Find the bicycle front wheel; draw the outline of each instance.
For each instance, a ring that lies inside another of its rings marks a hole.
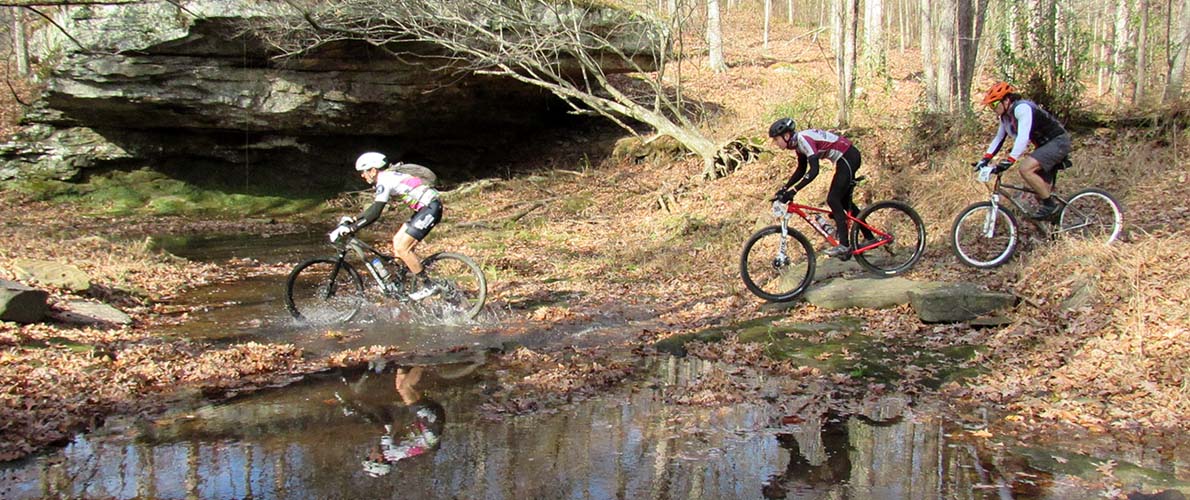
[[[437,293],[421,302],[432,314],[440,319],[458,318],[467,320],[474,319],[482,309],[486,300],[486,279],[479,265],[465,255],[447,252],[442,252],[430,256],[421,261],[426,273],[437,287]]]
[[[1119,203],[1108,193],[1100,189],[1090,188],[1078,192],[1071,197],[1060,213],[1059,226],[1061,233],[1090,240],[1097,240],[1109,245],[1118,238],[1122,228],[1122,209]]]
[[[861,211],[857,218],[883,234],[876,234],[872,240],[863,237],[860,224],[853,224],[850,231],[851,242],[858,248],[882,242],[881,246],[855,255],[857,262],[869,271],[882,276],[892,276],[905,272],[913,267],[920,259],[924,253],[926,241],[926,230],[920,215],[908,205],[897,201],[883,201],[872,205]]]
[[[316,258],[303,262],[294,268],[287,279],[285,299],[286,307],[293,317],[300,321],[319,324],[345,322],[351,320],[361,308],[364,301],[364,291],[362,279],[355,269],[347,263],[336,259]]]
[[[993,207],[991,202],[986,201],[970,205],[960,212],[953,225],[951,233],[951,242],[955,255],[964,263],[970,266],[980,268],[992,268],[1002,265],[1012,257],[1016,250],[1018,242],[1018,222],[1012,214],[999,206]]]
[[[762,229],[750,237],[745,244],[741,255],[740,266],[741,278],[748,289],[754,294],[763,299],[776,302],[792,300],[804,292],[810,285],[814,276],[815,264],[813,248],[805,236],[794,230],[788,230],[788,238],[783,238],[780,226],[774,225]]]

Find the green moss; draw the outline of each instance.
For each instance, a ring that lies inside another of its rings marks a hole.
[[[578,214],[582,212],[593,205],[594,201],[588,196],[575,196],[564,199],[561,204],[561,208],[565,211],[572,214]]]
[[[973,374],[976,369],[963,367],[963,361],[970,359],[983,348],[979,346],[961,345],[938,349],[930,348],[907,339],[891,340],[862,333],[862,318],[845,316],[822,322],[809,323],[775,324],[783,316],[770,316],[732,325],[670,338],[657,344],[658,350],[681,355],[685,353],[684,343],[694,340],[711,342],[723,340],[733,333],[739,342],[762,344],[766,356],[779,360],[790,360],[800,365],[815,368],[827,373],[842,373],[883,382],[894,381],[900,378],[898,369],[907,364],[920,368],[933,375],[924,379],[924,384],[936,386],[945,381],[958,379]]]
[[[256,192],[228,192],[224,190],[200,187],[149,169],[131,171],[116,171],[93,176],[83,183],[70,183],[50,180],[24,181],[12,184],[12,189],[39,200],[77,205],[82,211],[98,215],[202,215],[225,216],[319,214],[332,212],[319,198],[303,197],[295,198],[278,193]]]

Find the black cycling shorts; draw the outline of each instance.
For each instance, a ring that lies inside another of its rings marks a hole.
[[[443,208],[439,200],[434,200],[413,214],[405,226],[405,232],[418,241],[423,240],[442,218]]]

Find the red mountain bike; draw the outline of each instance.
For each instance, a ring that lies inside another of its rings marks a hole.
[[[773,214],[780,219],[780,224],[766,227],[753,234],[745,243],[740,262],[741,276],[747,288],[758,297],[770,301],[789,301],[804,293],[813,280],[816,263],[815,251],[808,238],[800,232],[789,227],[788,221],[794,214],[808,224],[833,247],[839,243],[832,233],[818,221],[821,215],[830,215],[830,210],[789,202],[785,203],[774,200],[772,206]],[[924,252],[926,237],[925,227],[920,216],[909,205],[896,201],[882,201],[865,208],[856,216],[847,215],[849,236],[854,248],[844,258],[854,257],[862,267],[880,276],[893,276],[907,271],[916,264]],[[863,238],[864,228],[872,234],[872,238]]]

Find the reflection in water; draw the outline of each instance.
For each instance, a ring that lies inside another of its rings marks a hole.
[[[919,416],[878,420],[807,415],[796,425],[784,425],[768,404],[741,404],[718,408],[684,407],[665,402],[668,397],[688,391],[701,377],[725,368],[702,360],[665,360],[654,366],[653,377],[635,388],[570,407],[558,412],[492,421],[480,417],[481,395],[495,384],[482,371],[443,367],[412,369],[400,375],[377,367],[369,373],[350,373],[178,414],[155,422],[110,422],[101,431],[80,437],[65,449],[31,460],[0,467],[0,497],[7,499],[56,497],[91,498],[470,498],[514,500],[569,498],[729,499],[734,498],[995,498],[1001,492],[976,486],[994,483],[997,473],[961,444],[948,441],[939,419]],[[361,461],[384,463],[388,472],[361,467]]]
[[[362,464],[364,470],[369,476],[376,477],[388,474],[396,462],[424,454],[438,448],[446,421],[445,411],[442,405],[419,392],[416,387],[425,369],[421,365],[410,368],[397,368],[394,380],[394,388],[400,404],[406,411],[395,411],[392,405],[377,407],[358,403],[349,395],[347,399],[336,392],[336,399],[343,404],[344,415],[356,415],[383,428],[379,441],[369,452]],[[352,383],[351,387],[354,391],[358,386]]]

